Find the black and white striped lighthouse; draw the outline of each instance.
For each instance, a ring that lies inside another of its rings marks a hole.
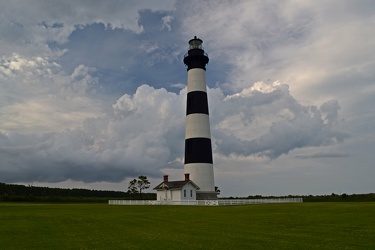
[[[200,188],[197,192],[197,199],[202,200],[213,199],[217,199],[217,194],[215,190],[212,151],[210,129],[208,101],[205,76],[206,64],[210,61],[202,46],[203,41],[195,36],[194,39],[189,40],[189,50],[184,58],[184,62],[187,66],[188,75],[187,88],[186,124],[185,139],[185,153],[184,172],[190,174],[190,179]]]

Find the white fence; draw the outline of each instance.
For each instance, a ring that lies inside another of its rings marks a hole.
[[[227,205],[236,205],[255,204],[275,203],[299,203],[303,202],[303,199],[301,198],[270,198],[266,199],[238,199],[222,200],[218,200],[220,205],[226,206]]]
[[[254,204],[277,203],[299,203],[303,202],[303,198],[272,198],[268,199],[240,199],[220,200],[222,199],[214,200],[193,200],[169,201],[147,200],[109,200],[108,204],[111,205],[188,205],[211,206],[216,206],[239,205]]]

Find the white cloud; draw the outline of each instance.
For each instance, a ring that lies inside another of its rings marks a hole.
[[[263,157],[276,158],[283,154],[287,154],[292,150],[298,148],[317,146],[334,144],[342,141],[349,136],[333,125],[338,123],[338,106],[337,101],[330,101],[323,104],[319,110],[316,106],[305,106],[299,103],[294,97],[290,95],[287,85],[277,82],[275,83],[257,83],[252,87],[242,90],[240,93],[225,97],[223,105],[214,104],[213,116],[220,117],[220,121],[216,121],[215,128],[213,134],[216,144],[217,152],[227,156],[234,155],[246,156],[257,155]],[[218,113],[223,112],[221,117]],[[224,109],[220,108],[224,105]]]
[[[141,85],[133,95],[125,94],[113,104],[112,111],[95,118],[86,118],[80,127],[52,133],[41,132],[30,135],[19,132],[5,132],[2,137],[3,145],[0,150],[2,164],[1,175],[7,182],[24,181],[55,182],[68,180],[89,182],[102,181],[120,181],[127,177],[144,174],[154,177],[160,175],[161,169],[182,167],[181,159],[183,156],[186,88],[176,95],[163,89],[155,89],[147,85]],[[268,91],[260,92],[257,87],[231,96],[225,96],[220,89],[209,89],[214,153],[224,156],[251,156],[255,158],[276,158],[297,148],[334,144],[346,138],[347,134],[337,130],[332,122],[325,122],[325,120],[337,119],[337,106],[331,103],[323,104],[324,114],[315,106],[306,107],[300,104],[289,94],[287,86],[280,83],[257,83]],[[82,73],[75,72],[70,77],[74,79]],[[260,134],[256,127],[266,128]],[[49,106],[46,111],[46,115],[52,113]],[[270,114],[266,116],[259,115],[262,113]],[[286,110],[291,114],[285,116]],[[33,121],[29,116],[26,120]],[[66,110],[65,115],[71,114]],[[87,77],[88,71],[83,75]]]
[[[149,175],[157,175],[159,169],[166,167],[169,162],[180,156],[183,146],[184,119],[180,119],[184,116],[183,103],[184,95],[178,95],[170,93],[163,89],[156,90],[151,87],[144,85],[139,87],[137,91],[133,96],[123,95],[113,107],[113,112],[102,118],[96,118],[86,119],[82,127],[48,134],[41,132],[29,135],[18,132],[11,132],[3,133],[3,145],[0,149],[2,168],[2,180],[11,182],[20,181],[44,181],[56,182],[70,179],[77,181],[93,182],[98,181],[120,181],[125,177],[143,173]]]
[[[155,43],[152,44],[148,43],[143,43],[140,45],[140,49],[146,51],[144,52],[149,53],[155,51],[157,48],[158,50],[158,45]]]
[[[107,28],[116,29],[125,29],[138,33],[143,32],[143,28],[138,22],[139,16],[139,12],[145,9],[153,11],[170,11],[174,9],[175,0],[165,0],[156,2],[144,1],[118,1],[107,3],[99,1],[94,2],[90,1],[56,1],[49,3],[44,1],[22,2],[20,3],[4,1],[0,1],[0,6],[2,13],[0,20],[0,32],[3,36],[0,40],[0,45],[3,49],[3,51],[14,52],[29,56],[53,56],[57,51],[53,51],[45,44],[48,42],[66,43],[70,35],[77,27],[81,28],[88,24],[101,23],[105,24]]]
[[[172,30],[171,25],[172,19],[173,21],[173,16],[167,15],[168,16],[164,16],[162,19],[163,22],[162,29],[168,29],[166,30],[170,31]]]
[[[90,74],[94,71],[82,65],[78,66],[70,76],[61,70],[61,66],[47,57],[34,57],[28,58],[15,54],[9,57],[4,56],[0,58],[0,89],[1,105],[0,112],[1,116],[6,118],[0,121],[0,129],[4,131],[58,131],[68,128],[74,128],[81,125],[83,121],[89,117],[98,117],[103,111],[101,107],[101,100],[95,100],[93,97],[97,83],[97,79]]]
[[[345,92],[349,89],[355,91],[370,86],[368,79],[375,79],[375,74],[367,67],[375,65],[375,60],[371,53],[375,39],[374,32],[372,28],[375,21],[373,14],[370,10],[374,8],[374,1],[365,1],[355,4],[351,1],[341,1],[339,6],[335,1],[329,1],[323,4],[312,1],[239,1],[194,1],[183,5],[180,11],[183,18],[183,31],[185,35],[198,34],[204,41],[205,47],[212,61],[219,61],[226,64],[229,72],[226,81],[230,83],[231,91],[236,92],[243,88],[247,88],[249,83],[271,79],[280,81],[289,85],[291,90],[297,98],[316,105],[328,99],[346,98]],[[350,97],[356,99],[361,98],[358,94]]]

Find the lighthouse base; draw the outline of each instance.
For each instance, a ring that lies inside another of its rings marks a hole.
[[[208,191],[204,192],[206,191],[197,191],[196,194],[196,200],[215,200],[219,199],[217,197],[217,192]]]

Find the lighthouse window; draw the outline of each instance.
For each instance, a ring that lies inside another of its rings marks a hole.
[[[184,190],[184,197],[186,197],[186,190]]]

